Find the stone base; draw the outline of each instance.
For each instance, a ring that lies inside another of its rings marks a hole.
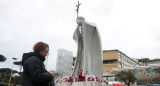
[[[107,85],[104,83],[102,83],[94,81],[90,81],[88,82],[73,82],[71,86],[113,86],[111,85]],[[68,82],[63,82],[56,84],[56,86],[69,86],[71,84]]]

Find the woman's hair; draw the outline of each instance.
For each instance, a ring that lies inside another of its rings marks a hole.
[[[49,48],[48,44],[47,44],[43,42],[39,42],[35,44],[33,48],[33,51],[36,53],[40,53],[40,51],[41,51],[48,47]]]

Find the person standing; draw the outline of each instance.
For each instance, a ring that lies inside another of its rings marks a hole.
[[[49,51],[49,47],[48,44],[47,44],[43,42],[39,42],[35,44],[33,48],[33,52],[25,53],[24,53],[22,57],[23,73],[23,86],[49,86],[50,81],[51,82],[55,75],[54,72],[49,72],[46,70],[43,62],[45,61],[46,57],[47,56]]]

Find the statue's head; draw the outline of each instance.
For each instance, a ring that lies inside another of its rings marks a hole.
[[[78,16],[76,20],[77,24],[81,26],[83,24],[81,23],[85,21],[85,19],[83,17],[79,16]]]

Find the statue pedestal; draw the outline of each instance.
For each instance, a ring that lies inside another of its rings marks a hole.
[[[107,85],[104,83],[102,83],[94,81],[90,81],[88,82],[73,82],[71,86],[113,86],[111,85]],[[69,86],[70,83],[68,82],[63,82],[56,84],[56,86]]]

